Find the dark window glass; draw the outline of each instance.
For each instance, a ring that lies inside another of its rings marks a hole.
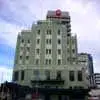
[[[58,54],[61,54],[61,49],[58,49]]]
[[[47,35],[51,35],[51,30],[47,30]]]
[[[46,49],[46,54],[48,54],[48,49]]]
[[[30,49],[31,48],[27,47],[27,51],[30,51]]]
[[[20,59],[22,59],[22,56],[20,56]]]
[[[58,65],[61,65],[61,59],[58,59]]]
[[[37,39],[37,44],[39,44],[40,43],[40,39]]]
[[[36,64],[39,64],[39,59],[36,59]]]
[[[46,39],[46,43],[48,44],[48,39]]]
[[[58,35],[60,35],[60,30],[58,30]]]
[[[51,64],[51,59],[49,59],[49,64]]]
[[[21,42],[24,43],[24,39],[22,39]]]
[[[45,64],[48,64],[48,59],[46,59]]]
[[[51,39],[49,39],[49,44],[51,44]]]
[[[61,80],[61,71],[58,71],[57,74],[56,80],[57,78],[57,80]]]
[[[28,40],[28,43],[30,43],[30,40]]]
[[[40,52],[40,49],[36,49],[37,54],[41,53]]]
[[[12,80],[17,81],[18,80],[19,74],[17,70],[15,73],[14,71],[14,79]]]
[[[24,78],[25,74],[24,76],[24,71],[21,71],[21,80],[24,80]]]
[[[75,49],[72,49],[72,52],[75,53]]]
[[[47,70],[45,71],[46,77],[47,78],[45,79],[50,80],[50,71]]]
[[[70,81],[74,81],[75,80],[74,77],[74,71],[70,71],[69,73],[69,77]]]
[[[51,49],[49,49],[49,54],[51,54]]]
[[[29,58],[29,56],[26,56],[26,60],[30,59]]]
[[[70,36],[69,32],[67,35],[68,36]]]
[[[38,30],[38,35],[40,35],[40,30]]]
[[[61,44],[61,40],[59,38],[58,40],[58,44]]]
[[[78,71],[78,81],[82,81],[82,71]]]

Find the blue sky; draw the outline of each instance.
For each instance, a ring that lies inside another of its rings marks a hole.
[[[18,33],[19,32],[23,29],[26,29],[31,27],[32,23],[36,22],[36,20],[43,19],[45,19],[45,16],[48,10],[53,10],[60,9],[63,11],[69,11],[71,16],[71,18],[72,32],[77,34],[78,38],[78,51],[81,52],[86,52],[92,54],[94,62],[94,66],[95,72],[100,72],[100,10],[99,12],[100,6],[100,0],[0,0],[0,72],[2,72],[7,73],[9,70],[9,74],[7,74],[7,76],[4,80],[8,79],[10,80],[12,72],[14,58],[16,43],[16,41]],[[1,77],[0,79],[1,81]]]

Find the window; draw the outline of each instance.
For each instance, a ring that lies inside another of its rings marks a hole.
[[[36,63],[38,66],[39,62],[39,59],[36,59]]]
[[[45,71],[46,79],[49,80],[50,80],[50,71],[48,70]]]
[[[37,44],[39,44],[40,43],[40,39],[37,39]]]
[[[82,81],[82,71],[78,71],[78,81]]]
[[[26,60],[30,59],[29,58],[29,56],[26,56]]]
[[[58,71],[57,74],[56,80],[57,78],[57,80],[61,80],[61,71]]]
[[[61,40],[59,38],[58,40],[58,44],[61,44]]]
[[[58,49],[58,53],[60,56],[61,52],[61,49]]]
[[[36,53],[39,54],[40,53],[40,49],[36,49]]]
[[[61,59],[58,59],[58,65],[61,65]]]
[[[68,33],[67,36],[70,36],[70,33]]]
[[[40,30],[39,29],[37,33],[38,33],[39,36],[40,34]]]
[[[28,40],[28,43],[30,43],[30,40]]]
[[[74,71],[70,71],[69,73],[69,77],[70,81],[74,81],[75,80],[74,77]]]
[[[48,44],[48,39],[46,39],[46,43]]]
[[[39,78],[39,70],[34,70],[34,72],[33,72],[36,80],[40,79]]]
[[[12,80],[17,81],[19,76],[19,75],[18,71],[15,71],[14,74],[14,79]]]
[[[49,39],[49,44],[51,44],[51,39]]]
[[[48,49],[46,49],[46,54],[48,54]]]
[[[20,61],[22,58],[22,56],[20,56]]]
[[[51,35],[51,30],[47,30],[47,35]]]
[[[25,77],[24,73],[24,69],[22,72],[21,70],[21,80],[24,80],[24,75]]]
[[[51,54],[51,49],[49,49],[49,54]]]
[[[28,52],[29,50],[30,52],[30,48],[29,47],[26,48]]]
[[[75,49],[72,49],[72,52],[75,53]]]
[[[46,59],[45,62],[45,64],[48,64],[48,59]]]
[[[21,42],[24,43],[24,39],[22,39]]]
[[[49,59],[49,64],[51,64],[51,59]]]
[[[58,35],[60,35],[60,30],[58,30]]]

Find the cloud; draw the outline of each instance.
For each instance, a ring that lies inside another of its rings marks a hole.
[[[6,81],[11,81],[12,79],[12,74],[13,70],[10,68],[5,67],[7,66],[0,66],[0,83],[2,83]]]

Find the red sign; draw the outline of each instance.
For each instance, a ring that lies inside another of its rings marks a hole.
[[[56,10],[56,16],[61,16],[61,10]]]

